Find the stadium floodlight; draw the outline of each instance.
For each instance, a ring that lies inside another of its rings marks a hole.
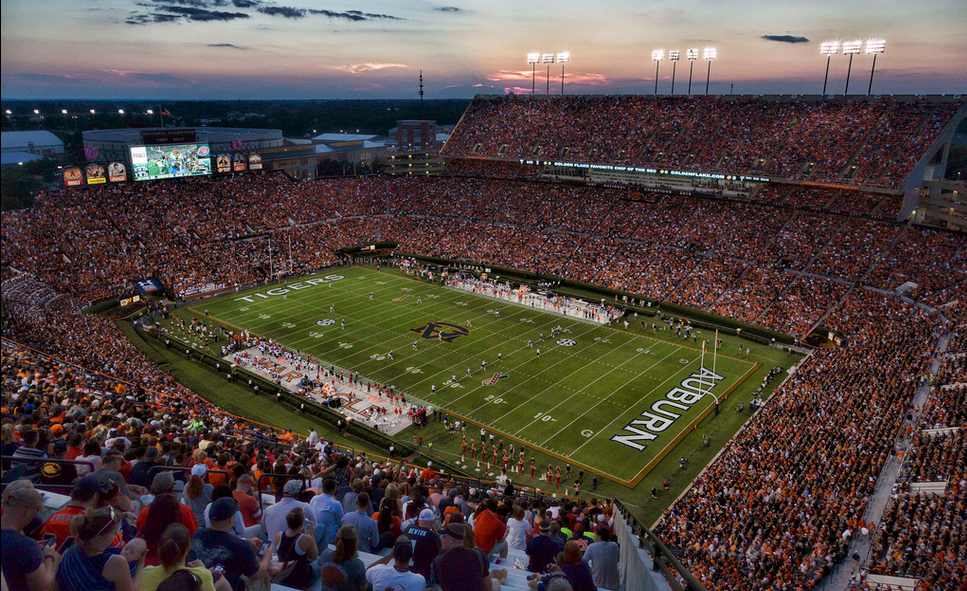
[[[95,109],[90,109],[90,113],[92,116],[96,114],[96,113]]]
[[[557,54],[556,58],[557,62],[561,63],[562,67],[561,90],[562,97],[564,95],[565,89],[565,68],[570,59],[570,52],[562,52]]]
[[[825,78],[824,77],[823,95],[825,96],[827,87],[831,56],[838,53],[840,43],[837,41],[831,41],[829,42],[822,42],[820,49],[820,55],[827,55],[827,64]]]
[[[64,127],[65,133],[66,133],[68,125],[68,110],[66,109],[62,109],[61,112],[64,117],[64,121],[65,123]]]
[[[704,94],[708,95],[709,90],[710,76],[710,70],[712,61],[717,59],[717,49],[714,47],[706,47],[704,51],[704,58],[708,63],[706,93]]]
[[[851,71],[851,67],[853,56],[860,53],[863,43],[862,41],[856,40],[856,41],[843,42],[843,54],[849,56],[849,62],[846,82],[844,94],[848,94],[848,90]]]
[[[35,115],[39,115],[40,113],[39,109],[34,109],[33,111]]]
[[[691,96],[692,75],[693,71],[694,62],[698,59],[699,55],[699,49],[687,49],[687,58],[690,62],[689,77],[688,91],[688,95]]]
[[[546,64],[547,69],[546,74],[546,87],[545,94],[549,96],[549,91],[550,65],[554,63],[555,55],[552,53],[546,53],[541,56],[542,63]]]
[[[660,63],[664,57],[664,49],[657,49],[653,50],[651,59],[656,62],[656,66],[655,87],[654,93],[657,97],[659,75],[659,71]]]
[[[680,50],[670,50],[668,53],[668,58],[673,64],[673,70],[671,90],[671,95],[674,95],[674,91],[676,72],[677,62],[680,58]]]
[[[10,109],[6,109],[6,111],[5,112],[8,117],[12,115],[12,111]]]
[[[535,93],[536,71],[536,66],[540,61],[540,53],[537,52],[527,53],[527,63],[532,65],[532,97]]]
[[[875,68],[877,54],[885,53],[885,48],[886,42],[882,39],[876,39],[872,40],[867,40],[865,51],[868,54],[873,54],[873,60],[871,70],[871,74],[868,89],[868,97],[871,93],[872,85]]]
[[[61,113],[65,115],[69,112],[65,109],[62,109],[61,112]]]

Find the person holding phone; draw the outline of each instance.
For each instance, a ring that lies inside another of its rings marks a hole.
[[[236,537],[231,533],[238,507],[237,501],[230,497],[224,497],[212,502],[208,514],[211,527],[201,528],[192,535],[191,547],[198,559],[211,570],[219,566],[224,568],[224,577],[235,591],[242,591],[246,586],[241,577],[245,576],[252,580],[257,580],[266,576],[270,567],[271,553],[266,551],[260,559],[251,543]]]
[[[231,585],[223,576],[216,578],[213,571],[206,568],[202,562],[198,560],[187,562],[187,557],[191,548],[189,531],[185,526],[179,523],[173,523],[163,532],[157,553],[162,564],[156,566],[149,566],[145,567],[139,580],[138,591],[156,591],[161,583],[167,580],[178,571],[187,570],[196,575],[201,584],[200,589],[204,591],[231,591]]]

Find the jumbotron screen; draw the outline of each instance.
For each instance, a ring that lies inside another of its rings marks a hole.
[[[178,145],[163,145],[135,146],[131,147],[131,157],[134,170],[134,180],[139,181],[205,175],[211,175],[211,152],[208,144],[182,144]]]

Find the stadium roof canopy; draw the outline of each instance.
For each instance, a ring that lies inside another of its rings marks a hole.
[[[8,131],[0,133],[0,146],[3,152],[30,152],[45,149],[60,153],[64,152],[64,145],[62,140],[57,136],[49,131],[37,130],[30,131]]]
[[[354,134],[332,133],[325,133],[311,138],[315,141],[324,142],[347,142],[371,140],[379,136],[372,134]]]

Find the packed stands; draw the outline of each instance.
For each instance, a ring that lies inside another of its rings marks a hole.
[[[841,101],[769,100],[741,97],[572,96],[534,99],[526,96],[476,98],[445,145],[444,154],[457,157],[530,159],[637,166],[658,166],[688,170],[765,175],[790,179],[887,187],[898,187],[960,106],[959,102],[900,101],[889,98],[865,101]]]

